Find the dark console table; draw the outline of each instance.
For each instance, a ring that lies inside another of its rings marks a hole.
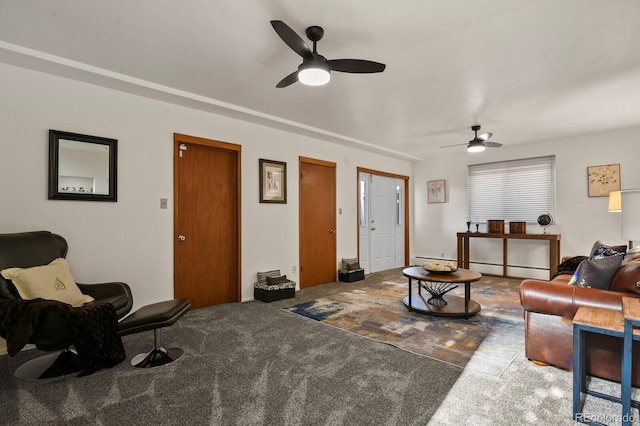
[[[469,244],[470,238],[490,238],[503,240],[503,272],[502,276],[508,277],[507,271],[508,265],[508,239],[537,240],[548,241],[549,247],[549,267],[550,279],[554,276],[557,271],[557,267],[560,262],[560,244],[561,234],[518,234],[466,232],[457,233],[457,257],[458,267],[468,269],[470,264],[469,251]]]

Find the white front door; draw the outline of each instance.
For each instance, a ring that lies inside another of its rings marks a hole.
[[[371,260],[372,272],[390,269],[394,268],[395,260],[395,247],[394,218],[395,202],[394,179],[376,175],[372,175],[370,193],[371,193],[370,214],[371,244]]]
[[[366,273],[375,272],[404,266],[404,240],[405,236],[404,223],[404,180],[361,172],[359,176],[360,230],[360,265],[364,268]]]

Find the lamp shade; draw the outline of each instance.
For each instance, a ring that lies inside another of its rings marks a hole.
[[[620,212],[621,210],[621,191],[611,191],[609,194],[609,198],[608,211],[611,212]]]
[[[629,241],[640,241],[640,189],[633,189],[631,190],[623,190],[621,193],[621,201],[622,213],[621,217],[622,229],[622,238]]]

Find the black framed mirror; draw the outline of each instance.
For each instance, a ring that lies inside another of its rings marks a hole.
[[[49,175],[48,198],[59,200],[106,201],[117,202],[117,140],[54,130],[49,130]]]

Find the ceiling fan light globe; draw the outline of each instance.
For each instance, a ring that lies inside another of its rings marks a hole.
[[[298,72],[298,80],[302,83],[306,85],[313,86],[321,86],[327,84],[330,80],[330,71],[321,67],[301,67]]]
[[[484,151],[485,150],[485,146],[483,144],[479,143],[470,143],[467,148],[467,151],[471,153],[475,153]]]

